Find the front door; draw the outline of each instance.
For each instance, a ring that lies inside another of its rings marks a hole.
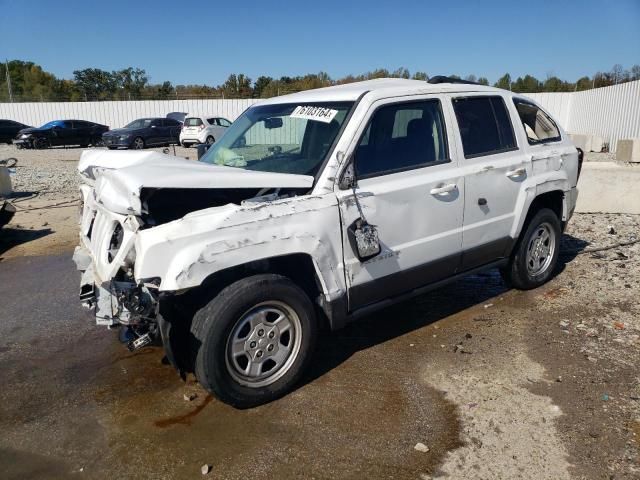
[[[419,100],[397,99],[380,101],[373,104],[367,116],[368,120],[360,128],[359,139],[350,155],[356,168],[357,184],[354,190],[338,190],[344,245],[344,263],[350,311],[401,294],[452,275],[459,266],[461,255],[464,190],[464,179],[460,172],[448,138],[445,117],[451,117],[450,109],[444,111],[441,99],[432,95]],[[382,249],[379,255],[364,261],[359,258],[350,238],[355,222],[362,218],[376,227]]]

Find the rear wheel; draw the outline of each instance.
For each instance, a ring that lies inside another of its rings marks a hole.
[[[91,140],[91,145],[94,147],[99,147],[104,146],[104,143],[101,137],[93,137]]]
[[[195,375],[202,386],[227,403],[239,408],[245,408],[265,403],[284,395],[297,383],[311,357],[317,334],[317,329],[314,308],[306,293],[285,277],[272,274],[262,274],[240,280],[227,287],[195,314],[191,328]]]
[[[132,149],[136,149],[136,150],[145,148],[145,144],[144,139],[140,137],[136,137],[133,141],[131,147]]]
[[[556,266],[559,253],[561,230],[560,220],[552,210],[543,207],[530,220],[517,243],[507,266],[500,271],[507,284],[519,289],[526,290],[535,288],[547,282],[551,277]]]

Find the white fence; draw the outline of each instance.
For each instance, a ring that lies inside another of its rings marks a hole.
[[[170,112],[200,113],[206,115],[221,116],[233,121],[247,108],[258,100],[251,99],[229,99],[221,100],[208,99],[206,100],[177,100],[78,102],[8,103],[0,103],[0,118],[15,120],[28,125],[38,126],[55,119],[75,119],[92,121],[115,128],[122,127],[137,118],[146,117],[163,117]]]
[[[600,135],[609,145],[610,151],[615,151],[617,140],[627,138],[640,138],[640,80],[615,86],[601,88],[579,92],[526,94],[542,105],[554,115],[566,131],[573,133]],[[225,117],[233,122],[244,110],[257,101],[252,99],[230,99],[228,100],[188,100],[140,101],[71,102],[31,103],[0,103],[0,118],[12,119],[31,125],[40,125],[54,119],[80,119],[94,121],[114,128],[121,127],[136,118],[154,116],[164,116],[169,112],[176,111],[209,114]],[[300,132],[288,131],[291,138],[297,138]]]
[[[618,139],[640,138],[640,80],[619,85],[578,92],[564,93],[548,93],[526,94],[547,109],[560,122],[564,129],[570,133],[590,134],[600,136],[608,143],[610,151],[615,152]]]

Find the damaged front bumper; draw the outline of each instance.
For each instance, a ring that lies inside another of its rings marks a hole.
[[[73,257],[77,267],[82,273],[80,285],[80,298],[82,305],[95,312],[95,320],[98,325],[114,326],[119,325],[141,325],[147,323],[154,322],[158,311],[158,282],[151,281],[147,282],[120,281],[114,280],[102,281],[95,273],[90,253],[86,248],[80,246],[75,249]]]

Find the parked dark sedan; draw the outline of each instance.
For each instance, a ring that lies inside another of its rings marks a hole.
[[[0,143],[5,143],[10,144],[20,130],[27,128],[31,128],[30,126],[11,120],[4,119],[0,119]]]
[[[16,139],[12,142],[20,148],[34,148],[38,149],[47,148],[51,146],[64,146],[77,145],[85,147],[91,144],[95,146],[100,145],[102,141],[101,138],[103,133],[109,130],[110,127],[87,121],[77,120],[56,120],[47,123],[39,128],[29,128],[18,131]]]
[[[102,138],[105,146],[111,149],[122,148],[141,149],[151,146],[160,146],[178,143],[181,127],[181,123],[175,119],[167,118],[141,118],[130,123],[123,128],[115,129],[103,134]]]

